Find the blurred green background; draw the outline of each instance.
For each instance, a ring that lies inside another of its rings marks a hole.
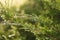
[[[9,7],[9,3],[7,3],[5,2],[6,5],[4,6],[0,1],[0,40],[60,40],[60,0],[28,0],[27,2],[22,5],[17,9],[16,6]]]

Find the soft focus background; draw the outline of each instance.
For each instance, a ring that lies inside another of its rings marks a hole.
[[[60,40],[60,0],[0,0],[0,40]]]
[[[22,5],[26,2],[28,1],[26,0],[0,0],[0,2],[5,6],[8,4],[11,8],[11,6],[15,6],[18,7]],[[6,5],[6,3],[7,3],[7,4]]]

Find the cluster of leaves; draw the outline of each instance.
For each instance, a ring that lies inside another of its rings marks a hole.
[[[8,6],[6,7],[0,7],[0,40],[60,40],[60,18],[59,20],[60,16],[60,11],[59,4],[59,0],[48,0],[50,1],[46,0],[28,0],[28,2],[23,5],[18,9],[17,9],[14,7],[9,8]]]

